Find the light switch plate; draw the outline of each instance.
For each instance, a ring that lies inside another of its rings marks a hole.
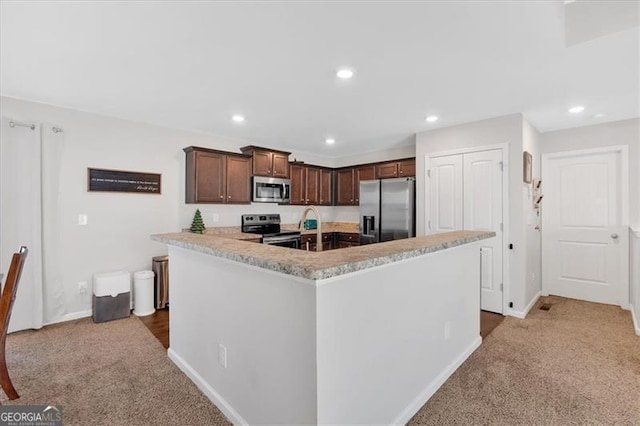
[[[80,214],[78,217],[78,225],[83,225],[81,226],[87,225],[88,221],[88,216],[85,214]]]

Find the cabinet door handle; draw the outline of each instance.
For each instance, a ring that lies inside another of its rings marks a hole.
[[[271,173],[271,170],[267,170],[268,173]]]
[[[220,195],[220,199],[223,199],[224,198],[223,195]]]
[[[400,171],[400,174],[403,174],[403,171]]]
[[[228,199],[231,199],[231,196],[229,194]]]

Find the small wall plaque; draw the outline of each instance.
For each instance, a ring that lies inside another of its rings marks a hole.
[[[144,193],[148,194],[161,194],[161,174],[114,170],[88,168],[88,191],[107,192]]]

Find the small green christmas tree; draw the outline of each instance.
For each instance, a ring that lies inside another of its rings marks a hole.
[[[200,210],[198,208],[195,213],[194,218],[192,224],[190,228],[191,232],[196,233],[203,234],[205,229],[205,225],[204,225]]]

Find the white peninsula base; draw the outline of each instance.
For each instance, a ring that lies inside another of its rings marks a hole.
[[[169,356],[235,424],[401,424],[407,422],[471,353],[480,345],[480,242],[476,241],[454,247],[325,279],[309,279],[269,270],[175,246],[169,245],[171,298]],[[226,368],[223,359],[226,347]]]

